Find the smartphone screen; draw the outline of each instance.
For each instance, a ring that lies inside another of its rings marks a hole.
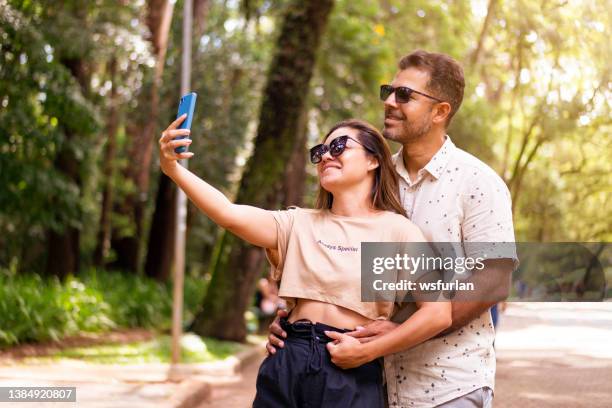
[[[179,129],[191,129],[191,126],[193,119],[197,95],[194,91],[181,97],[178,109],[177,118],[184,114],[188,114],[186,118],[179,127]],[[182,153],[187,151],[187,146],[180,146],[174,149],[176,153]],[[174,139],[182,139],[188,136],[181,136]]]

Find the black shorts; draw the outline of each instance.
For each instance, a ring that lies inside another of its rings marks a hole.
[[[344,332],[348,331],[319,323],[313,324],[307,321],[297,321],[292,324],[281,318],[281,325],[287,333],[284,347],[264,360],[259,370],[256,386],[257,392],[253,404],[253,408],[326,407],[332,408],[353,407],[375,408],[384,407],[384,396],[382,382],[382,365],[378,359],[356,368],[345,370],[333,365],[325,344],[333,340],[323,334],[325,330]]]

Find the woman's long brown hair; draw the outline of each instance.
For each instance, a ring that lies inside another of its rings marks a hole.
[[[348,119],[335,124],[323,138],[324,141],[335,130],[341,128],[350,128],[358,131],[358,139],[366,149],[366,153],[376,158],[379,164],[375,171],[374,183],[371,193],[372,204],[375,209],[390,211],[406,216],[406,212],[399,199],[399,180],[392,161],[389,147],[383,136],[375,127],[364,121],[356,119]],[[333,201],[333,195],[320,185],[315,207],[318,209],[331,209]]]

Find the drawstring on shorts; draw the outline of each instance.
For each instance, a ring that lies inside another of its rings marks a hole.
[[[314,323],[305,319],[298,320],[292,323],[288,322],[286,318],[282,318],[280,322],[282,327],[287,333],[289,337],[295,337],[309,340],[309,350],[308,363],[306,372],[310,374],[315,374],[319,372],[323,366],[324,353],[328,352],[319,345],[324,344],[334,340],[324,334],[324,331],[337,331],[343,333],[350,331],[349,329],[340,329],[320,323]]]

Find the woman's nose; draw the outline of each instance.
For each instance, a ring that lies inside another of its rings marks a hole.
[[[328,151],[324,153],[321,157],[322,157],[322,162],[327,162],[325,161],[333,160],[333,156],[331,156],[331,154],[329,150]]]

